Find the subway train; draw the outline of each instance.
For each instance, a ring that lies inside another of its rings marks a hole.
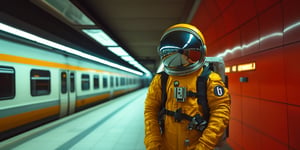
[[[0,37],[0,142],[18,134],[49,122],[101,103],[119,95],[141,88],[142,84],[143,76],[138,75],[133,73],[105,65],[73,54],[69,54],[41,44],[5,33],[1,32]]]

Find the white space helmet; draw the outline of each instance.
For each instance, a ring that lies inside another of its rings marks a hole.
[[[163,63],[165,72],[170,75],[180,76],[192,73],[202,67],[204,64],[206,53],[206,49],[205,42],[204,38],[202,34],[195,26],[188,24],[177,24],[170,27],[165,31],[160,40],[160,43],[158,47],[158,52]]]

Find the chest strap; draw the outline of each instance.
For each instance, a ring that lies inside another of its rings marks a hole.
[[[190,130],[195,129],[202,132],[206,127],[207,125],[207,121],[205,121],[203,117],[199,114],[197,114],[194,116],[193,117],[188,115],[184,113],[182,113],[182,108],[180,108],[175,111],[171,111],[166,109],[164,109],[162,113],[167,115],[169,116],[173,116],[175,121],[175,122],[179,122],[184,119],[190,121],[190,122],[187,128]]]

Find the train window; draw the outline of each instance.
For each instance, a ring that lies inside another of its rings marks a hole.
[[[31,95],[33,96],[37,96],[46,95],[50,94],[50,76],[50,71],[40,70],[31,70]]]
[[[88,74],[82,74],[82,81],[81,84],[82,82],[81,88],[82,86],[82,90],[89,90],[90,88],[90,78]]]
[[[15,96],[15,72],[13,68],[9,67],[4,67],[0,66],[0,92],[0,100],[11,99]]]
[[[103,88],[107,88],[108,84],[108,81],[107,76],[103,76]]]
[[[124,86],[125,84],[125,78],[123,76],[121,79],[121,86]]]
[[[99,89],[99,75],[94,75],[94,89]]]
[[[70,92],[74,92],[75,90],[75,76],[73,72],[71,73],[70,74]]]
[[[61,72],[61,93],[66,93],[67,91],[67,76],[66,72]]]
[[[132,78],[129,78],[128,80],[128,84],[131,85],[132,83]]]
[[[110,78],[110,87],[114,87],[114,77],[112,75]]]
[[[116,79],[116,87],[120,86],[119,85],[119,77],[114,78]]]

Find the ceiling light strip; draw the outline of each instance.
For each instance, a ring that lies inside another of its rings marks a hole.
[[[1,23],[0,24],[0,30],[17,36],[42,44],[55,48],[59,50],[73,54],[89,59],[106,65],[123,70],[129,72],[142,76],[143,74],[143,73],[126,67],[116,64],[100,58],[87,54],[82,52],[65,46],[48,40],[44,39],[32,34],[26,32]]]
[[[113,41],[103,30],[99,29],[83,29],[82,32],[83,32],[93,39],[99,43],[103,46],[106,46],[109,51],[110,51],[121,58],[129,63],[132,61],[135,61],[134,58],[129,55],[123,48],[118,46],[118,44]],[[136,64],[131,64],[136,67],[142,71],[146,74],[146,76],[150,75],[151,73],[141,65],[138,63]]]
[[[113,53],[118,56],[128,56],[129,55],[123,48],[119,47],[108,47],[109,50]]]
[[[82,31],[90,37],[100,43],[101,45],[106,46],[118,46],[118,44],[107,35],[103,30],[99,29],[83,29]]]

